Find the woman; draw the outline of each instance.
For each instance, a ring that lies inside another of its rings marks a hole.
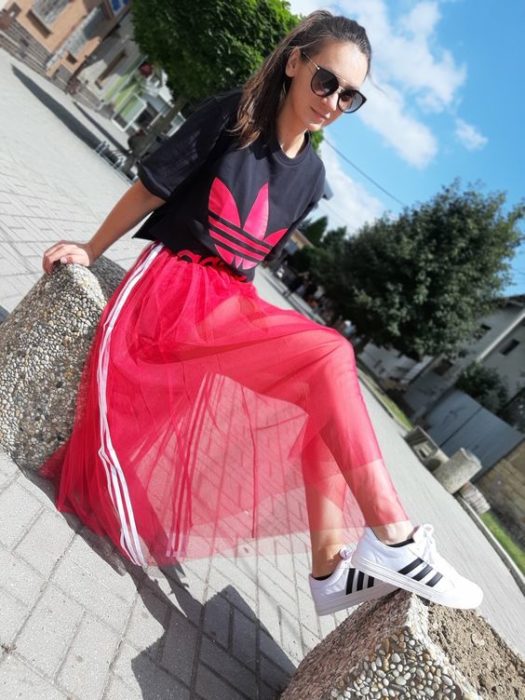
[[[460,576],[436,554],[430,526],[414,528],[402,506],[384,464],[360,391],[351,345],[335,331],[316,324],[293,311],[279,309],[260,299],[252,283],[255,266],[278,248],[323,195],[324,168],[312,148],[309,135],[362,106],[366,99],[359,90],[370,69],[371,51],[365,30],[352,20],[319,10],[306,17],[280,44],[242,90],[208,99],[157,152],[141,163],[138,181],[126,192],[88,243],[59,242],[44,253],[43,268],[49,274],[55,263],[89,265],[145,215],[154,212],[136,235],[151,240],[105,308],[84,370],[72,437],[44,465],[41,473],[58,481],[57,508],[75,512],[93,531],[109,536],[122,553],[139,565],[242,550],[240,545],[255,538],[261,550],[277,535],[304,531],[308,520],[312,550],[311,590],[318,614],[326,614],[385,594],[400,586],[443,604],[473,608],[481,602],[481,589]],[[360,539],[352,557],[346,542]]]

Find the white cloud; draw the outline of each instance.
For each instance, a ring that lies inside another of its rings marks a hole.
[[[337,8],[335,8],[333,3],[320,3],[315,0],[291,0],[290,4],[290,8],[292,12],[296,14],[300,14],[304,16],[316,10],[321,9],[328,9],[337,12]]]
[[[381,90],[369,83],[367,91],[368,102],[359,114],[363,122],[381,134],[386,144],[392,148],[406,161],[414,167],[423,168],[433,159],[438,150],[437,139],[429,128],[422,122],[418,120],[406,109],[405,100],[401,94],[392,88]]]
[[[456,122],[456,126],[455,135],[465,148],[469,150],[478,150],[484,147],[489,140],[481,134],[477,128],[461,119],[457,117]]]
[[[406,13],[395,20],[390,19],[386,0],[341,0],[337,3],[326,3],[321,6],[355,19],[366,28],[373,49],[372,72],[373,80],[383,89],[383,94],[369,81],[364,90],[370,98],[365,108],[358,113],[359,118],[381,135],[386,143],[411,165],[423,169],[438,153],[438,140],[424,121],[425,113],[444,111],[455,103],[458,91],[466,79],[466,66],[458,64],[451,53],[437,43],[436,30],[440,20],[439,4],[434,0],[420,0]],[[320,6],[310,0],[291,0],[292,11],[305,14]]]
[[[416,95],[435,110],[440,110],[451,104],[458,89],[465,82],[466,70],[464,66],[458,66],[450,52],[438,46],[435,35],[440,16],[438,2],[427,0],[418,1],[407,14],[403,15],[395,22],[390,19],[387,6],[384,0],[342,0],[338,10],[360,22],[366,29],[373,48],[373,71],[380,81],[392,82],[404,92]]]
[[[336,228],[346,224],[349,233],[355,233],[364,223],[373,221],[384,212],[384,204],[368,192],[365,187],[354,181],[344,170],[339,158],[332,148],[324,142],[321,146],[321,154],[327,173],[327,180],[333,192],[334,197],[325,204],[323,199],[316,214],[327,214],[330,228]]]

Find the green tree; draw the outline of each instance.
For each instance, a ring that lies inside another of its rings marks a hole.
[[[346,227],[342,227],[327,232],[323,237],[321,244],[315,247],[306,247],[296,252],[291,259],[291,265],[298,271],[310,271],[315,282],[322,284],[326,289],[326,280],[331,279],[331,289],[334,294],[338,294],[334,285],[333,275],[337,270],[337,261],[341,255],[347,233]]]
[[[384,216],[371,225],[364,226],[357,235],[340,244],[333,271],[323,282],[339,313],[354,323],[360,336],[384,347],[393,347],[411,357],[420,358],[426,354],[434,355],[451,352],[474,330],[476,319],[490,311],[498,295],[510,279],[510,262],[523,237],[518,226],[525,213],[525,207],[522,203],[504,214],[505,195],[498,193],[485,195],[473,188],[461,191],[458,181],[440,191],[429,203],[407,209],[396,219]]]
[[[319,130],[311,133],[311,142],[312,146],[316,152],[319,152],[320,147],[324,139],[324,134],[323,130]]]
[[[326,232],[328,224],[328,220],[326,216],[323,216],[314,220],[307,219],[300,227],[301,231],[315,247],[317,246]]]
[[[189,102],[196,102],[209,95],[241,85],[259,66],[266,55],[297,22],[298,18],[290,12],[288,3],[281,0],[200,0],[197,7],[196,3],[188,0],[133,0],[133,20],[136,40],[141,48],[153,62],[161,66],[168,74],[168,83],[174,94]]]
[[[507,387],[496,369],[486,367],[479,363],[475,362],[471,364],[461,373],[456,382],[456,387],[468,394],[486,408],[494,413],[499,413],[509,399]]]
[[[201,0],[198,5],[188,0],[134,0],[132,16],[136,41],[152,62],[163,68],[168,77],[168,84],[176,100],[168,113],[155,122],[155,127],[141,145],[142,152],[146,151],[151,142],[168,127],[176,114],[186,105],[193,105],[208,96],[240,86],[257,70],[267,55],[298,22],[300,17],[291,13],[287,0]],[[322,131],[312,133],[312,146],[317,152],[323,140]]]

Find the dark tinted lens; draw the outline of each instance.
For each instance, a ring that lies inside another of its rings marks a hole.
[[[312,88],[315,94],[325,97],[334,93],[339,88],[339,83],[335,75],[329,71],[323,68],[319,68],[313,76],[312,81]]]
[[[338,105],[340,110],[346,112],[353,112],[360,108],[364,102],[362,94],[357,91],[353,90],[344,90],[339,94],[339,98]]]

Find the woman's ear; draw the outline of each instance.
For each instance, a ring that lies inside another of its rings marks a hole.
[[[297,47],[295,47],[290,54],[287,61],[285,68],[285,73],[287,77],[293,78],[296,74],[301,60],[300,53],[300,49]]]

